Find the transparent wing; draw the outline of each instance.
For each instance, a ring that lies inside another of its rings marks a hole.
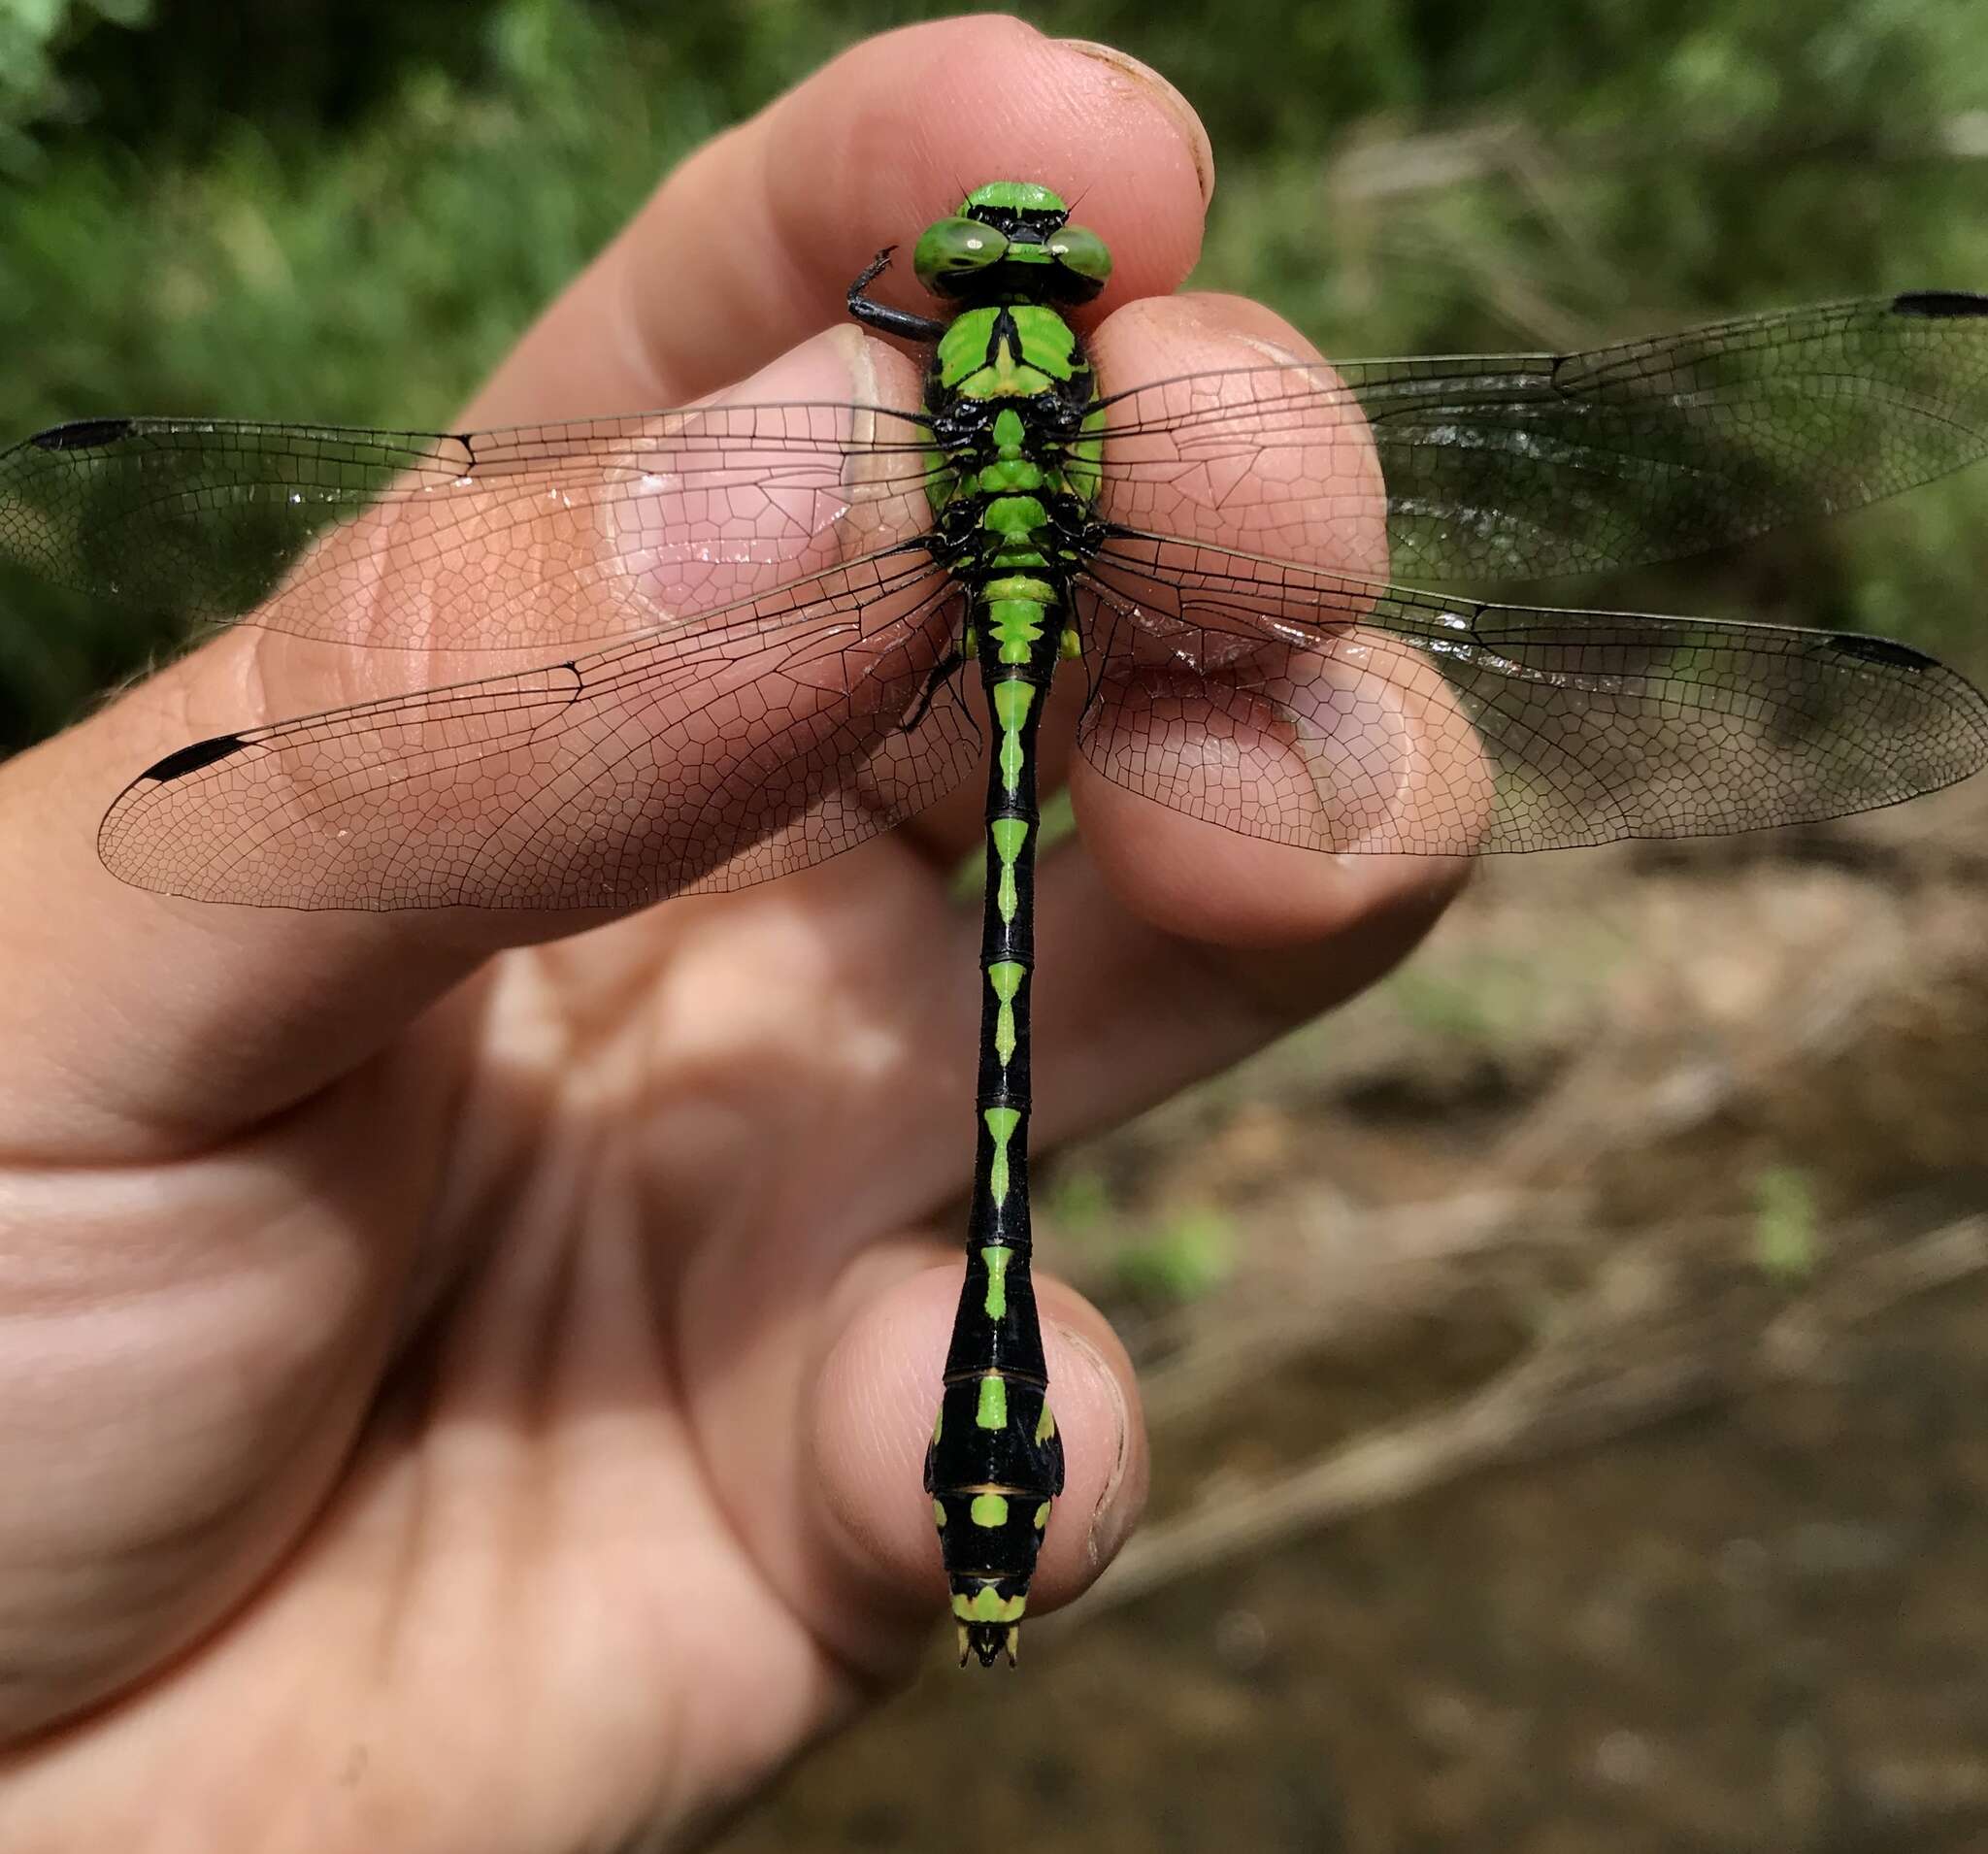
[[[1954,782],[1988,763],[1988,701],[1956,673],[1905,646],[1867,637],[1666,616],[1492,605],[1363,582],[1190,542],[1121,532],[1095,558],[1081,603],[1098,685],[1078,744],[1097,770],[1142,795],[1249,836],[1323,850],[1459,854],[1592,844],[1622,838],[1716,834],[1820,819],[1897,802]]]
[[[133,884],[203,900],[307,909],[624,907],[688,891],[736,887],[828,858],[911,814],[953,787],[977,758],[978,731],[948,686],[930,688],[960,623],[956,589],[915,550],[878,554],[650,635],[547,667],[396,696],[194,744],[147,770],[115,800],[100,826],[99,852],[113,874]]]
[[[630,636],[854,557],[925,527],[921,416],[845,403],[716,407],[476,434],[391,433],[348,428],[139,418],[62,425],[0,453],[0,556],[59,584],[213,621],[244,618],[269,630],[380,649],[544,649]]]
[[[1192,531],[1180,506],[1240,510],[1238,546],[1329,559],[1344,512],[1319,476],[1318,453],[1337,423],[1370,423],[1383,477],[1392,574],[1409,579],[1545,578],[1690,555],[1803,517],[1859,507],[1973,461],[1988,450],[1988,295],[1926,292],[1757,315],[1579,353],[1337,362],[1336,379],[1310,367],[1269,367],[1185,376],[1110,397],[1104,431],[1111,514],[1146,531]],[[1358,494],[1356,450],[1342,460],[1346,495]]]

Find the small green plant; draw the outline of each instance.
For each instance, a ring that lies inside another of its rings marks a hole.
[[[1191,1207],[1173,1215],[1121,1256],[1116,1264],[1120,1285],[1129,1293],[1144,1301],[1185,1304],[1203,1298],[1229,1279],[1234,1271],[1238,1235],[1230,1217],[1209,1207]]]
[[[1755,1267],[1770,1278],[1790,1287],[1808,1280],[1818,1265],[1820,1245],[1818,1209],[1813,1180],[1803,1168],[1778,1165],[1763,1171],[1755,1176],[1752,1254]]]
[[[1080,1240],[1096,1236],[1110,1217],[1112,1207],[1110,1190],[1102,1174],[1090,1167],[1075,1166],[1059,1170],[1046,1195],[1045,1210],[1060,1235]]]

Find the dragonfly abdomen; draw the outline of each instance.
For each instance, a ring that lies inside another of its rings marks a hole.
[[[1046,1399],[1047,1375],[1032,1281],[1028,1175],[1030,993],[1033,966],[1033,877],[1040,814],[1036,771],[1039,718],[1058,653],[1065,601],[1064,587],[1053,577],[1005,571],[976,588],[969,621],[996,737],[988,786],[986,871],[980,960],[982,1002],[976,1099],[977,1147],[963,1284],[925,1475],[950,1586],[962,1659],[1014,1658],[1016,1634],[1052,1501],[1064,1482],[1062,1444]]]

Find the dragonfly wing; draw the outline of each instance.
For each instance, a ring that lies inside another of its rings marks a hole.
[[[1189,542],[1121,533],[1091,563],[1086,624],[1097,651],[1097,692],[1079,734],[1080,750],[1108,778],[1174,808],[1251,836],[1320,849],[1456,854],[1593,844],[1624,838],[1709,835],[1822,819],[1898,802],[1961,779],[1988,763],[1988,701],[1958,675],[1913,649],[1869,637],[1680,617],[1494,605],[1353,580]]]
[[[704,408],[475,434],[396,433],[334,427],[143,418],[95,420],[56,428],[0,453],[0,557],[59,584],[212,622],[242,619],[266,629],[346,645],[420,651],[548,649],[638,634],[920,533],[930,520],[922,491],[926,428],[919,415],[847,404],[793,403]]]
[[[907,732],[961,622],[956,589],[920,554],[878,554],[669,629],[553,665],[378,700],[196,744],[149,768],[115,800],[100,826],[99,854],[115,876],[137,885],[202,900],[306,909],[391,909],[465,906],[546,909],[622,908],[694,890],[736,887],[825,859],[903,819],[948,791],[977,760],[978,731],[946,687]]]
[[[1138,528],[1192,533],[1243,479],[1251,481],[1240,546],[1302,557],[1331,558],[1331,484],[1361,492],[1353,432],[1370,427],[1382,477],[1392,573],[1412,579],[1541,579],[1688,556],[1803,518],[1856,508],[1972,462],[1988,450],[1988,295],[1922,292],[1757,315],[1578,353],[1419,358],[1219,371],[1143,385],[1108,400],[1104,433],[1110,513]]]

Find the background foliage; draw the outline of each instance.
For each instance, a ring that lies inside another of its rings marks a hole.
[[[748,0],[667,10],[634,0],[0,0],[0,433],[18,435],[63,418],[141,410],[415,425],[445,419],[525,322],[682,153],[865,33],[935,11],[892,0]],[[1988,281],[1988,41],[1967,0],[1687,0],[1458,9],[1443,0],[1350,0],[1333,7],[1230,0],[1215,35],[1199,0],[1067,0],[1031,16],[1050,30],[1116,42],[1170,74],[1207,117],[1221,175],[1203,281],[1264,295],[1337,353],[1568,345],[1747,307],[1902,286]],[[1969,659],[1982,546],[1938,492],[1833,534],[1778,544],[1717,575],[1601,592],[1894,630]],[[0,751],[47,732],[173,637],[173,613],[139,620],[0,583]]]

